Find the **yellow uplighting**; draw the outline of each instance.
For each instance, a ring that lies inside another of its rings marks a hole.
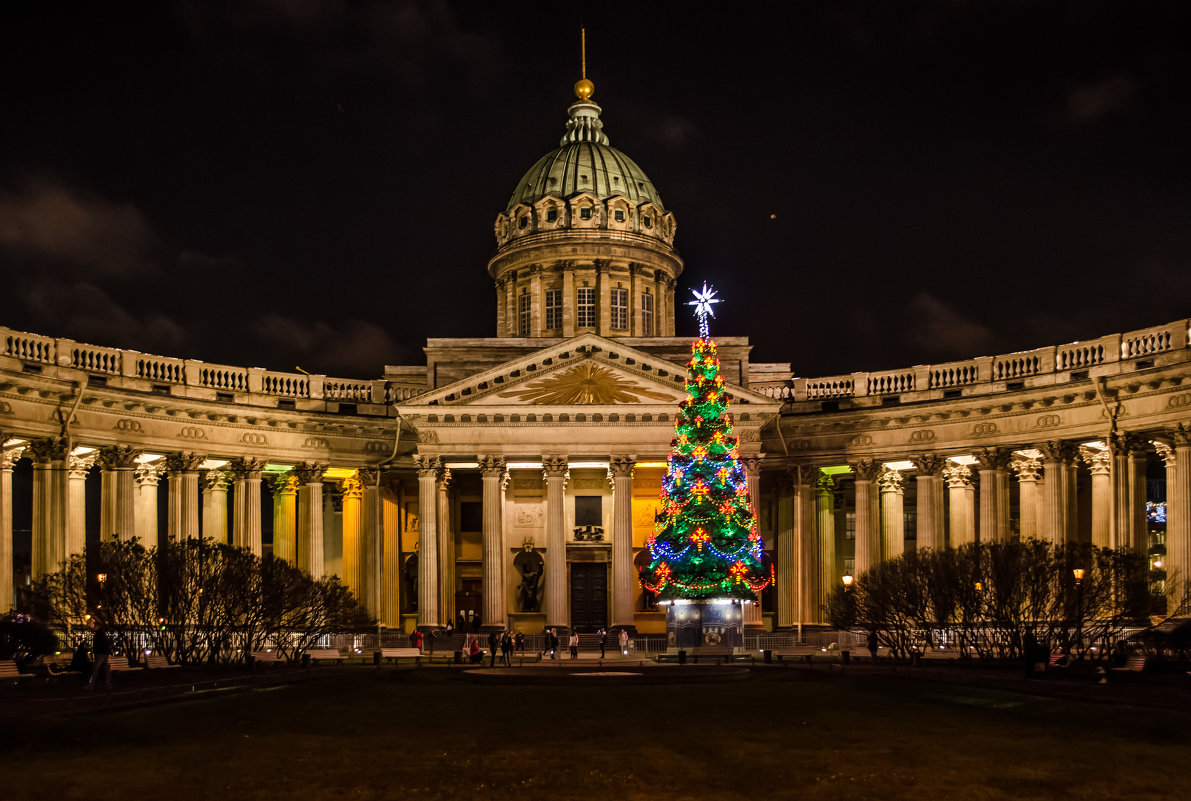
[[[324,478],[334,480],[340,480],[352,477],[356,474],[356,470],[348,468],[336,468],[332,467],[327,469],[324,474]]]

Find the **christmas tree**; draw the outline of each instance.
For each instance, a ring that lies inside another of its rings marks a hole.
[[[712,315],[711,305],[717,302],[714,291],[705,285],[692,304],[700,321],[700,337],[693,342],[686,380],[687,398],[681,402],[661,494],[662,507],[656,517],[655,530],[648,540],[651,563],[642,573],[642,587],[656,594],[661,602],[725,600],[753,601],[769,581],[761,566],[762,546],[729,412],[732,398],[725,390],[715,343],[709,336],[707,318]]]

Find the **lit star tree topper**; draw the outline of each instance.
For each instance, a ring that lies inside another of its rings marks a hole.
[[[688,302],[687,305],[695,307],[694,313],[699,322],[699,333],[701,338],[705,340],[709,338],[709,330],[708,317],[714,317],[713,304],[723,302],[715,297],[716,291],[704,282],[702,290],[691,290],[695,300]]]
[[[680,404],[661,494],[662,507],[656,517],[654,534],[647,539],[651,562],[641,575],[643,586],[664,601],[730,599],[750,601],[770,582],[762,567],[762,546],[736,438],[732,434],[732,421],[728,411],[732,400],[721,377],[715,342],[707,336],[707,317],[712,315],[715,291],[705,285],[692,304],[699,319],[702,336],[693,343],[686,381],[687,396]]]

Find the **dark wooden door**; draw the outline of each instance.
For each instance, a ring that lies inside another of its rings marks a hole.
[[[607,564],[601,563],[572,563],[570,567],[571,573],[571,626],[582,632],[592,632],[607,626],[608,584]]]

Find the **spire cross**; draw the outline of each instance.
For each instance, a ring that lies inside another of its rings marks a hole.
[[[695,307],[694,313],[698,320],[700,337],[704,339],[709,338],[709,330],[708,317],[715,317],[712,305],[723,301],[715,297],[716,291],[704,282],[702,290],[691,290],[695,300],[686,304]]]
[[[585,45],[585,27],[581,29],[581,78],[586,80],[586,68]]]

